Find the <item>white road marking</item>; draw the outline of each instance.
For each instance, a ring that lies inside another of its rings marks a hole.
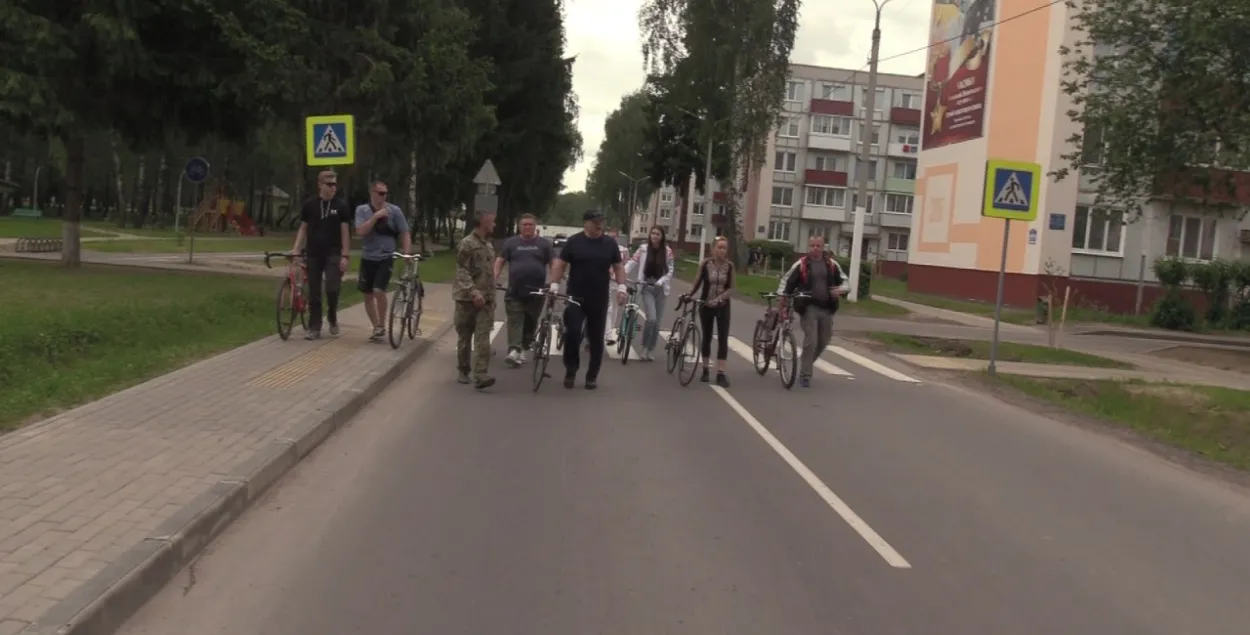
[[[752,346],[735,337],[729,337],[729,346],[732,351],[748,361],[754,363],[753,349]],[[822,372],[831,375],[853,379],[853,374],[818,357],[814,363],[814,367]],[[801,348],[795,351],[796,354],[801,354]]]
[[[506,325],[506,321],[495,321],[490,334],[490,341],[492,342],[499,333]]]
[[[826,350],[842,357],[891,379],[898,381],[912,383],[922,383],[916,379],[883,365],[863,356],[839,346],[831,345]]]
[[[558,353],[555,349],[555,343],[559,337],[558,327],[552,325],[551,330],[551,334],[548,341],[548,355],[563,354],[563,348]],[[636,333],[630,351],[630,361],[641,361],[641,354],[639,348],[641,341],[641,333]],[[616,345],[605,345],[605,357],[615,360],[620,360]],[[657,353],[662,354],[663,338],[664,336],[662,332],[657,349]]]
[[[910,563],[860,517],[785,446],[760,422],[723,388],[713,385],[711,389],[736,412],[814,491],[893,568],[911,569]]]

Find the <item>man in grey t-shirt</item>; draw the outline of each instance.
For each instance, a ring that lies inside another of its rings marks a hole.
[[[537,235],[537,218],[529,213],[520,218],[520,234],[505,241],[494,265],[495,278],[499,278],[504,264],[508,266],[508,291],[505,303],[509,352],[505,364],[513,369],[528,360],[528,351],[534,341],[537,324],[543,304],[543,298],[529,294],[546,288],[550,267],[555,255],[551,242]]]
[[[386,336],[385,321],[387,313],[387,303],[386,292],[392,272],[392,252],[396,251],[397,241],[401,246],[400,253],[409,254],[411,249],[411,230],[404,215],[398,206],[388,203],[389,189],[383,181],[374,181],[370,187],[370,203],[357,207],[355,214],[355,225],[357,233],[362,239],[362,258],[358,279],[358,288],[364,295],[365,309],[374,327],[370,341],[377,341]]]

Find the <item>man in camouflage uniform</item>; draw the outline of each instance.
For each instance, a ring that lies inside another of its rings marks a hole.
[[[491,354],[491,332],[494,324],[496,287],[494,272],[495,253],[490,239],[496,216],[493,212],[479,211],[475,214],[473,231],[466,235],[458,247],[456,273],[453,291],[455,303],[454,324],[458,338],[457,355],[459,383],[466,384],[472,382],[477,389],[484,389],[494,384],[496,379],[486,374]]]

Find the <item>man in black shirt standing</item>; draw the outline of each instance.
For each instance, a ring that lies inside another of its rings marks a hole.
[[[342,278],[349,262],[351,213],[344,202],[337,198],[337,174],[327,170],[318,174],[318,196],[305,202],[301,210],[301,221],[292,251],[297,254],[306,246],[308,277],[309,322],[306,340],[320,339],[322,319],[322,284],[324,279],[327,304],[326,315],[331,335],[338,335],[337,310]]]
[[[585,389],[596,389],[605,346],[605,334],[611,279],[614,275],[618,289],[616,300],[621,305],[626,299],[624,266],[616,239],[604,234],[604,215],[592,209],[584,213],[584,231],[570,237],[553,263],[551,278],[551,290],[557,293],[567,266],[569,277],[566,293],[579,301],[581,306],[567,304],[564,315],[566,338],[563,355],[566,369],[565,388],[572,388],[580,365],[580,349],[583,336],[588,340],[590,357],[585,380]]]

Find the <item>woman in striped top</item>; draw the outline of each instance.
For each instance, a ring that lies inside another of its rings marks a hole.
[[[726,374],[730,320],[730,298],[734,285],[734,266],[728,257],[728,240],[719,236],[713,244],[710,257],[701,264],[690,295],[701,292],[700,299],[706,303],[699,309],[702,326],[702,354],[705,364],[700,381],[710,382],[711,348],[712,330],[715,325],[717,340],[717,367],[716,384],[727,388],[729,384]]]

